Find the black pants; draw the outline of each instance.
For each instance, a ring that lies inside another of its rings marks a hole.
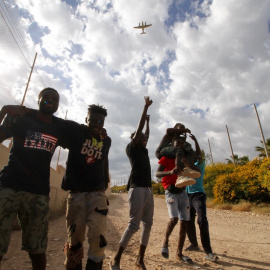
[[[195,246],[198,246],[197,237],[196,235],[195,218],[197,212],[197,222],[199,226],[200,232],[201,243],[206,254],[211,253],[212,253],[211,244],[210,245],[209,227],[207,218],[206,207],[206,194],[202,192],[198,192],[196,193],[188,194],[190,206],[190,220],[188,224],[187,234],[189,239],[190,243]]]

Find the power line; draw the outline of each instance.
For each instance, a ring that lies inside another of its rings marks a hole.
[[[7,22],[7,21],[4,16],[1,10],[0,11],[1,15],[3,19],[9,30],[9,31],[13,37],[18,47],[21,52],[21,53],[30,67],[31,67],[31,65],[28,61],[23,52],[20,46],[17,41],[17,40],[14,35]]]
[[[13,16],[11,11],[9,5],[4,2],[6,1],[3,1],[4,5],[0,5],[1,9],[0,12],[3,19],[8,29],[16,43],[21,53],[29,66],[31,67],[31,63],[27,60],[32,58],[31,62],[34,59],[31,52],[30,51],[20,30],[17,25],[17,23]],[[44,87],[48,86],[52,87],[52,84],[48,76],[42,75],[39,73],[37,68],[35,67],[34,69],[39,76],[40,80]]]
[[[4,0],[3,2],[4,4],[10,19],[9,22],[11,26],[12,27],[14,32],[16,33],[19,38],[21,42],[21,43],[25,49],[25,51],[29,54],[28,57],[31,58],[31,57],[33,58],[31,53],[27,46],[27,45],[23,37],[23,36],[20,31],[15,20],[12,15],[11,11],[8,5],[7,6]],[[31,59],[32,61],[34,60],[32,59]]]

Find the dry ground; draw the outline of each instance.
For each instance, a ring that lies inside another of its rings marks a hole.
[[[204,260],[204,254],[200,245],[200,251],[196,252],[184,252],[189,256],[203,269],[232,269],[230,270],[250,269],[257,270],[270,269],[270,215],[255,215],[250,213],[208,209],[208,215],[210,230],[211,240],[213,251],[219,255],[220,259],[219,263],[208,262]],[[170,241],[170,258],[166,260],[160,255],[160,250],[168,219],[168,214],[164,198],[155,198],[155,206],[154,223],[146,256],[146,263],[148,270],[157,270],[192,269],[193,267],[176,260],[175,255],[179,228],[178,224],[172,235]],[[118,246],[118,242],[128,222],[128,209],[127,194],[113,195],[110,199],[110,210],[108,218],[108,227],[107,236],[108,244],[103,269],[108,270],[108,263],[115,253]],[[50,220],[49,241],[47,252],[47,270],[57,270],[64,269],[63,265],[64,257],[62,250],[64,244],[66,240],[65,221],[64,214],[56,219]],[[10,270],[17,269],[24,270],[31,269],[30,261],[26,253],[20,250],[21,240],[21,231],[13,231],[11,242],[8,253],[6,254],[2,263],[2,270]],[[139,232],[134,235],[124,254],[121,263],[121,269],[136,270],[134,264],[138,249],[139,243]],[[188,240],[184,245],[188,246]]]

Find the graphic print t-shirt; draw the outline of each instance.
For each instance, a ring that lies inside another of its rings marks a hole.
[[[108,177],[108,155],[111,144],[111,140],[109,136],[102,140],[98,137],[96,138],[91,136],[88,126],[80,125],[75,122],[70,121],[69,126],[69,141],[68,146],[69,152],[67,162],[66,173],[63,179],[62,185],[62,189],[67,190],[88,192],[87,191],[104,189],[109,181]]]
[[[0,186],[17,190],[30,192],[36,194],[45,195],[49,194],[50,163],[55,149],[62,141],[58,139],[64,137],[60,127],[63,120],[56,117],[53,117],[52,123],[47,123],[40,120],[36,117],[36,114],[30,114],[20,118],[16,118],[16,121],[11,121],[9,115],[5,120],[4,124],[0,128],[6,133],[6,137],[13,137],[13,143],[10,152],[8,164],[3,169],[0,173]],[[10,122],[7,128],[5,122]]]

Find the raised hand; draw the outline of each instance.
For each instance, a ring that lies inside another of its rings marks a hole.
[[[189,136],[194,142],[196,139],[196,137],[192,134],[190,134]]]
[[[152,102],[153,103],[152,99],[151,101],[149,96],[144,96],[145,101],[145,105],[148,107],[151,106]]]

